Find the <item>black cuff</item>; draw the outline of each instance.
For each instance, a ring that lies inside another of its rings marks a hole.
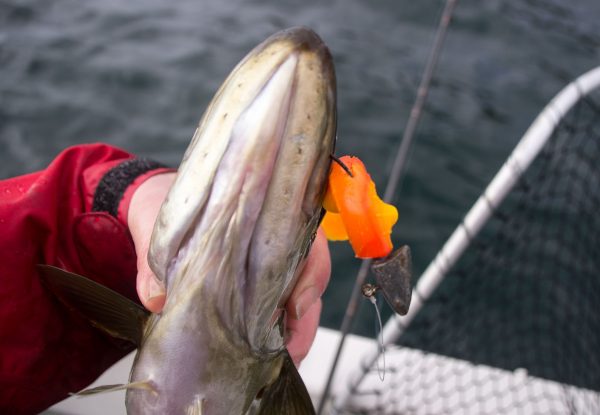
[[[104,211],[117,218],[118,207],[128,186],[138,177],[143,174],[154,169],[166,167],[160,163],[146,158],[135,158],[123,162],[108,171],[101,179],[96,189],[93,200],[92,211]]]

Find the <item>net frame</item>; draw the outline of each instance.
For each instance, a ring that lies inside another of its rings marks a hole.
[[[543,148],[563,118],[578,102],[600,86],[600,66],[585,73],[563,88],[549,103],[536,118],[494,178],[472,207],[419,279],[413,291],[413,300],[409,311],[405,316],[393,315],[386,323],[382,332],[384,348],[393,345],[407,329],[450,270],[509,193]],[[353,397],[380,357],[380,346],[373,344],[358,357],[359,367],[352,371],[346,388],[334,398],[333,413],[339,413],[342,408],[348,407]],[[564,387],[559,384],[558,388]]]

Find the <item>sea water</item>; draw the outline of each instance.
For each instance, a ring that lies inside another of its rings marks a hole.
[[[316,30],[329,46],[334,57],[338,81],[338,155],[353,154],[363,159],[382,194],[404,129],[443,6],[443,1],[373,0],[289,1],[263,0],[144,1],[8,0],[0,1],[0,179],[44,168],[56,154],[69,145],[103,141],[176,167],[208,102],[229,71],[251,48],[275,31],[302,24]],[[600,63],[600,3],[596,0],[492,0],[484,1],[466,0],[458,2],[401,185],[394,199],[401,215],[393,235],[394,243],[412,246],[415,276],[421,273],[503,162],[538,112],[568,81]],[[322,325],[338,329],[359,264],[346,243],[332,244],[333,276],[324,298]],[[371,307],[363,307],[353,331],[371,337],[375,334]]]

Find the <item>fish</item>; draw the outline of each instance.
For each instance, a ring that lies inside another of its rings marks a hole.
[[[179,166],[176,178],[159,212],[150,243],[148,263],[166,288],[167,296],[162,312],[150,315],[135,303],[81,276],[45,264],[39,267],[47,285],[66,303],[80,310],[95,326],[139,346],[127,385],[108,385],[82,394],[125,388],[127,414],[178,414],[187,415],[246,414],[313,414],[314,410],[307,391],[286,349],[285,304],[303,267],[323,214],[322,205],[335,144],[337,123],[335,70],[331,53],[319,36],[311,29],[298,27],[276,33],[252,50],[233,70],[216,93],[203,115]]]

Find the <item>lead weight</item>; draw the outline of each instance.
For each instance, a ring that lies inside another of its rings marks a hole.
[[[388,304],[394,311],[400,315],[405,315],[408,311],[411,302],[412,290],[411,284],[412,268],[411,252],[408,246],[404,245],[384,258],[377,259],[372,262],[371,269],[374,275],[378,291],[382,292],[385,299]]]

